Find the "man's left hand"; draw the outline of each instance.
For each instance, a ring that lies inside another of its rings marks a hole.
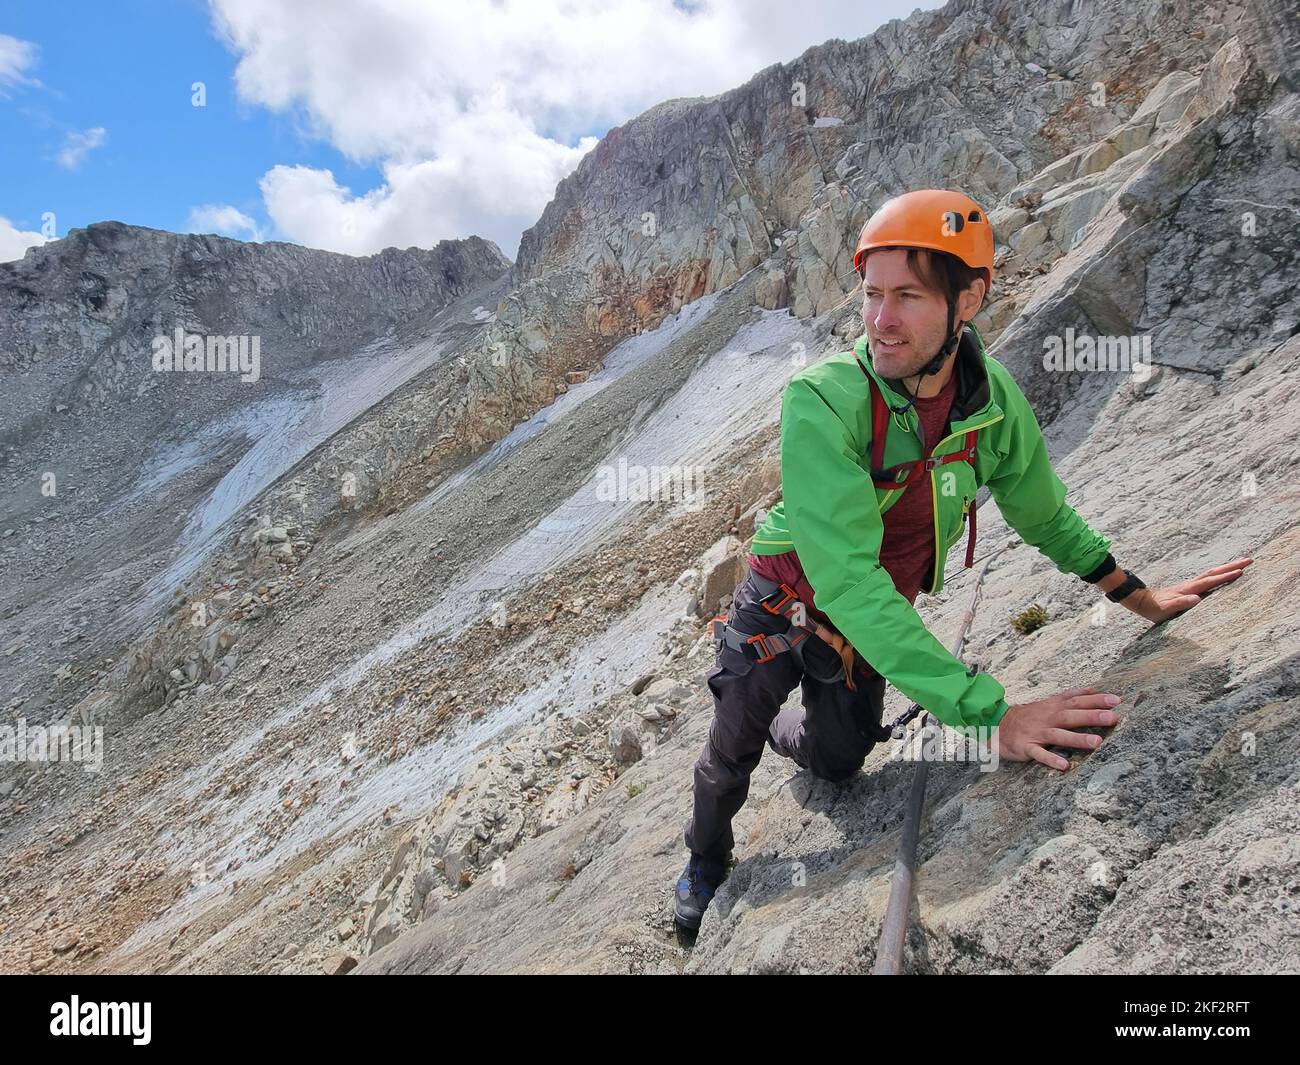
[[[1203,596],[1213,589],[1238,579],[1246,567],[1252,564],[1253,558],[1244,557],[1208,570],[1196,577],[1178,584],[1162,588],[1139,588],[1120,602],[1120,604],[1154,623],[1160,623],[1186,611],[1200,603]]]

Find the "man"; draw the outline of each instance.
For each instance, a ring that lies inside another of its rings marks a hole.
[[[731,820],[744,801],[764,744],[825,780],[842,781],[857,772],[873,744],[888,737],[881,724],[886,679],[945,725],[989,729],[1000,759],[1035,760],[1064,772],[1070,764],[1049,747],[1096,749],[1103,737],[1074,730],[1115,724],[1119,696],[1080,686],[1041,700],[1009,706],[1002,686],[988,673],[970,673],[926,628],[912,604],[920,590],[935,595],[943,588],[946,555],[969,516],[971,535],[965,564],[972,565],[976,490],[985,484],[1009,525],[1064,572],[1075,574],[1144,618],[1157,623],[1195,606],[1203,593],[1237,578],[1252,559],[1239,559],[1169,588],[1149,589],[1130,571],[1117,569],[1108,539],[1090,528],[1065,501],[1065,487],[1051,468],[1038,422],[1016,382],[966,325],[980,310],[992,281],[994,238],[983,208],[960,192],[924,189],[891,199],[872,215],[861,232],[853,264],[862,277],[864,334],[850,352],[833,355],[794,374],[782,396],[781,437],[783,498],[752,537],[749,574],[736,590],[729,616],[715,623],[717,662],[706,678],[716,703],[707,746],[694,767],[694,813],[684,837],[691,856],[674,892],[677,923],[696,929],[732,858]],[[797,683],[804,705],[780,708]]]

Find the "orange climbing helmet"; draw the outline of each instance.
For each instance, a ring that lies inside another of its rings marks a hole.
[[[923,248],[952,254],[968,266],[985,272],[986,292],[992,286],[994,238],[986,213],[974,200],[957,191],[928,189],[909,192],[888,200],[869,218],[861,232],[853,260],[855,269],[861,276],[866,256],[870,250],[883,247],[906,247]]]

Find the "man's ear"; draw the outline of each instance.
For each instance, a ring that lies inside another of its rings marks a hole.
[[[986,290],[985,280],[981,277],[973,280],[969,286],[960,293],[957,301],[958,319],[962,321],[969,321],[975,317],[983,303]]]

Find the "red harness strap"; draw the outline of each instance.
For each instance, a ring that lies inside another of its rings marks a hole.
[[[885,469],[883,465],[886,435],[890,411],[882,393],[873,378],[867,374],[872,400],[872,442],[871,475],[874,486],[881,489],[900,490],[912,484],[915,479],[922,478],[937,466],[954,461],[966,461],[975,469],[977,429],[966,432],[962,450],[937,458],[932,455],[926,458],[907,462]],[[976,510],[973,498],[968,508],[969,532],[965,563],[967,569],[973,566],[976,531]],[[901,482],[895,479],[897,471],[909,467],[906,477]]]

